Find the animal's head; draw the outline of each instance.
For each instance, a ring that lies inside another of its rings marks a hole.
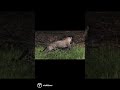
[[[72,41],[72,37],[67,37],[66,40],[70,42]]]

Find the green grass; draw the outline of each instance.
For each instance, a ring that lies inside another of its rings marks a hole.
[[[0,51],[0,79],[30,79],[35,78],[35,66],[30,64],[31,63],[28,63],[23,60],[19,61],[21,60],[18,60],[18,59],[23,52],[23,51],[17,48],[16,49],[14,48],[9,49],[9,50],[6,48],[1,48]]]
[[[85,61],[85,70],[86,78],[94,78],[107,79],[111,79],[120,78],[120,48],[116,47],[115,47],[109,43],[105,44],[103,46],[99,46],[98,48],[92,48],[89,54],[86,55],[87,57]]]
[[[69,50],[64,50],[58,49],[54,51],[49,52],[47,53],[48,52],[43,52],[43,48],[44,49],[42,46],[36,47],[35,48],[35,59],[79,59],[77,60],[81,59],[85,59],[85,47],[81,47],[78,45],[76,45],[76,46],[72,48]]]

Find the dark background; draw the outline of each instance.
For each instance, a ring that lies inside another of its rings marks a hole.
[[[35,30],[79,30],[82,29],[83,31],[85,26],[84,22],[85,24],[84,17],[85,19],[84,15],[85,17],[85,11],[81,10],[78,11],[80,12],[76,11],[79,9],[75,9],[69,10],[71,9],[65,10],[63,8],[55,10],[57,9],[53,8],[47,9],[49,8],[42,10],[41,9],[37,9],[35,13],[36,15],[35,19],[36,18]]]

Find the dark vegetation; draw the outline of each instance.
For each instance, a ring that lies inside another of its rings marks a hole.
[[[86,44],[86,53],[85,68],[85,72],[86,78],[99,78],[103,79],[114,78],[120,78],[120,60],[119,62],[120,54],[120,12],[89,12],[87,13],[86,14],[86,25],[89,25],[90,28],[87,41]]]
[[[17,79],[22,78],[20,79],[27,78],[35,78],[35,71],[34,54],[34,19],[34,13],[32,12],[0,12],[0,78],[3,79]]]

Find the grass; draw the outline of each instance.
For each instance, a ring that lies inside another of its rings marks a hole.
[[[48,52],[49,53],[45,52],[42,52],[44,48],[42,46],[36,47],[35,48],[35,59],[79,59],[77,60],[81,59],[85,59],[85,47],[81,47],[78,45],[76,45],[76,46],[69,50],[62,50],[58,49],[54,51]]]
[[[112,44],[111,46],[111,43],[107,43],[107,44],[102,45],[104,46],[100,46],[97,48],[92,48],[89,54],[85,56],[87,56],[87,57],[85,61],[85,70],[86,78],[93,78],[97,79],[95,78],[104,79],[113,79],[120,78],[120,48],[116,47],[115,48]]]
[[[7,48],[0,48],[0,79],[30,79],[35,78],[35,66],[30,64],[31,63],[28,63],[23,60],[19,61],[21,60],[18,60],[18,59],[23,52],[23,51],[17,48],[12,48],[8,50]]]

